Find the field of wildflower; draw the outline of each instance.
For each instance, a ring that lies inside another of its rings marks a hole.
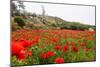
[[[53,64],[58,63],[56,64],[65,63],[79,62],[90,61],[95,61],[96,59],[96,46],[95,31],[85,31],[69,30],[29,30],[24,29],[20,30],[12,32],[12,46],[11,44],[12,50],[11,48],[12,52],[12,58],[11,56],[12,65],[29,65],[46,64]]]

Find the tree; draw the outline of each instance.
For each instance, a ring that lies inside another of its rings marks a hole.
[[[16,16],[14,19],[15,23],[16,21],[18,25],[19,26],[23,28],[25,26],[25,22],[23,18],[24,17]]]
[[[14,14],[17,13],[17,7],[15,3],[13,2],[11,2],[12,14],[12,16],[16,15]]]
[[[45,17],[45,8],[42,4],[41,8],[42,6],[42,16]]]
[[[42,11],[42,15],[43,19],[42,17],[42,22],[45,23],[44,19],[45,17],[45,9],[43,5],[41,5]]]
[[[25,8],[23,0],[16,0],[18,1],[18,5],[20,14],[21,16],[21,8],[25,16]]]

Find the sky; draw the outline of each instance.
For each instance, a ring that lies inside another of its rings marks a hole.
[[[84,6],[70,5],[59,4],[55,4],[41,3],[28,2],[24,2],[25,8],[26,11],[38,14],[42,14],[42,7],[41,6],[43,5],[45,9],[46,14],[45,12],[46,15],[59,17],[67,21],[72,21],[79,22],[83,24],[95,25],[95,7],[91,6]]]

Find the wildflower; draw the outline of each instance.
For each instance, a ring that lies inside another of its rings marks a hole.
[[[20,42],[13,42],[12,45],[12,54],[17,55],[18,55],[21,50],[25,50],[25,49],[21,44]]]
[[[61,47],[58,45],[56,45],[55,48],[56,50],[60,50]]]
[[[26,48],[26,47],[30,47],[32,45],[30,41],[26,40],[22,40],[24,41],[20,41],[21,45]]]
[[[39,37],[37,36],[35,36],[35,43],[38,43],[39,39]]]
[[[55,55],[56,54],[52,51],[48,51],[50,52],[46,52],[41,54],[41,58],[46,59]]]
[[[19,53],[18,58],[19,60],[23,60],[26,59],[27,55],[25,50],[21,50]]]
[[[75,44],[75,42],[71,42],[71,45],[74,46]]]
[[[49,51],[47,54],[49,57],[54,56],[56,54],[52,51]]]
[[[66,44],[63,48],[64,51],[68,51],[69,50],[69,46],[67,45]]]
[[[74,46],[72,47],[74,52],[78,52],[79,50],[77,46]]]
[[[32,56],[32,51],[29,51],[27,52],[29,56]]]
[[[41,58],[46,59],[49,57],[46,53],[42,53],[41,56]]]
[[[85,52],[87,53],[88,52],[88,48],[85,48]]]
[[[65,63],[64,58],[56,58],[55,63],[60,64],[60,63],[64,63],[64,61]]]
[[[56,40],[53,36],[52,38],[52,42],[55,43],[56,41]]]

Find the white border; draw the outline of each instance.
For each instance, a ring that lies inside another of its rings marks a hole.
[[[10,0],[0,0],[0,67],[9,67],[10,63]],[[99,5],[100,7],[99,0],[35,0],[38,1],[51,2],[66,3],[70,3],[79,4],[83,4],[96,5],[97,9],[97,13],[96,11],[97,15],[97,19],[96,26],[97,30],[96,37],[97,35],[96,44],[97,42],[96,46],[96,50],[97,48],[96,53],[96,58],[97,56],[96,61],[97,62],[90,62],[76,63],[61,64],[46,65],[38,65],[34,66],[34,67],[38,66],[39,67],[63,67],[61,66],[66,67],[98,67],[100,60],[100,51],[99,53],[100,49],[99,39],[100,37],[100,33],[99,29],[100,25],[100,19],[99,21],[100,17],[100,9]],[[26,66],[28,67],[32,67],[33,66]]]

